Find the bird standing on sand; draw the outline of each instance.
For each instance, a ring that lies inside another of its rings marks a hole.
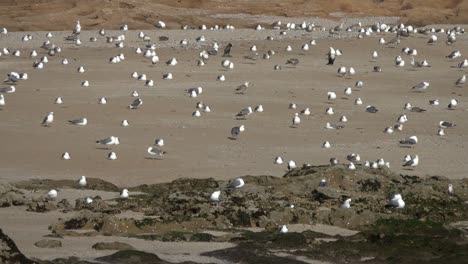
[[[233,45],[230,42],[225,48],[222,57],[231,57],[230,53],[231,51],[231,49]]]
[[[245,131],[245,126],[243,125],[239,126],[236,126],[231,129],[231,139],[237,140],[240,134]]]
[[[292,120],[292,126],[290,127],[297,128],[301,122],[301,120],[298,113],[295,113],[295,115]]]
[[[419,165],[419,157],[420,156],[416,155],[415,156],[410,158],[410,160],[406,161],[403,165],[403,167],[409,167],[414,168]]]
[[[235,90],[235,93],[238,94],[245,94],[245,93],[248,88],[250,84],[251,83],[247,81],[237,87]]]
[[[148,153],[149,154],[153,156],[158,156],[163,157],[166,153],[166,152],[159,149],[155,147],[148,147],[147,151]]]
[[[409,137],[404,138],[400,140],[399,141],[399,142],[401,145],[412,146],[416,145],[418,143],[418,139],[417,136],[411,136]]]
[[[286,62],[286,64],[290,64],[294,66],[294,67],[299,64],[299,59],[295,58],[291,58],[290,60],[289,58]]]
[[[329,52],[327,54],[328,58],[328,62],[327,65],[333,65],[335,61],[336,57],[336,52],[334,48],[332,47],[330,47]]]
[[[238,114],[237,113],[235,117],[238,119],[246,119],[246,117],[253,113],[252,107],[249,106],[249,107],[242,109]]]
[[[53,112],[49,112],[44,118],[42,123],[40,123],[44,126],[49,127],[52,123],[54,120],[54,114]]]
[[[101,140],[97,140],[96,143],[107,146],[114,145],[119,145],[120,143],[119,138],[114,136],[110,136],[110,137],[105,138]]]
[[[83,126],[87,125],[87,118],[79,118],[77,119],[67,121],[70,123],[70,124]]]

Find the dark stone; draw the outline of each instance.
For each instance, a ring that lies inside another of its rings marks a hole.
[[[93,245],[92,248],[96,250],[133,250],[134,248],[134,247],[126,243],[120,242],[100,242]]]
[[[35,244],[36,247],[43,248],[53,248],[62,247],[62,245],[61,241],[57,240],[43,239],[44,240],[37,241]]]

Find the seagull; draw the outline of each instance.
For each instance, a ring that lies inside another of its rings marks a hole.
[[[82,73],[86,72],[85,71],[84,67],[82,66],[80,66],[77,70],[77,72]]]
[[[412,136],[404,138],[400,140],[399,139],[399,143],[402,145],[410,145],[410,146],[414,145],[418,143],[418,139],[417,136]]]
[[[99,140],[97,140],[96,143],[103,145],[109,146],[112,145],[119,145],[120,143],[119,138],[114,136],[112,136]]]
[[[458,64],[458,68],[467,68],[468,66],[468,59],[466,59],[464,60]]]
[[[378,58],[378,54],[377,51],[373,51],[372,55],[372,59],[376,60]]]
[[[339,164],[339,160],[335,158],[330,158],[329,163],[330,161],[330,165],[338,165]]]
[[[282,234],[288,233],[289,230],[288,229],[286,225],[282,225],[279,229],[279,233],[283,233]]]
[[[345,75],[347,71],[346,67],[342,66],[344,67],[340,67],[337,72],[339,75],[344,76]]]
[[[107,104],[107,99],[105,97],[101,97],[98,102],[100,104]]]
[[[214,203],[218,203],[220,198],[221,191],[219,190],[215,191],[210,195],[210,201]]]
[[[248,81],[245,82],[237,87],[235,90],[235,93],[238,94],[245,94],[246,91],[250,84],[250,82],[246,82]]]
[[[349,76],[354,76],[356,73],[355,69],[352,67],[351,66],[348,70],[348,72],[347,72]]]
[[[418,166],[419,162],[419,156],[417,155],[414,156],[416,157],[411,157],[411,159],[407,161],[402,165],[405,167],[410,167],[414,168],[414,167]]]
[[[291,160],[288,162],[288,170],[292,170],[296,168],[297,168],[295,161]]]
[[[70,160],[71,158],[69,153],[67,152],[65,152],[63,153],[61,158],[64,160]]]
[[[337,97],[336,93],[334,92],[328,92],[327,94],[328,100],[335,100]]]
[[[249,105],[249,107],[242,109],[238,114],[237,113],[235,117],[238,119],[246,119],[246,117],[253,113],[253,111],[251,107]]]
[[[357,105],[362,105],[363,103],[361,98],[357,98],[357,100],[356,98],[354,104]]]
[[[85,187],[87,184],[86,176],[81,176],[79,180],[78,181],[78,185],[81,187]]]
[[[453,123],[452,123],[445,121],[440,121],[439,124],[440,127],[443,128],[449,128],[457,126]]]
[[[335,61],[336,57],[336,52],[334,48],[332,47],[330,47],[329,50],[328,54],[327,52],[328,57],[328,61],[327,65],[333,65]]]
[[[364,84],[364,82],[362,81],[358,81],[355,83],[355,87],[360,88],[362,88]]]
[[[336,124],[332,124],[328,122],[326,124],[326,128],[329,129],[340,129],[345,128],[343,127],[345,126]]]
[[[286,64],[290,64],[294,66],[294,67],[298,65],[299,63],[299,59],[295,58],[290,58],[292,59],[288,59],[286,62]]]
[[[229,180],[228,187],[231,188],[240,188],[244,186],[245,184],[245,183],[243,179],[239,177],[240,178],[236,178],[230,181]]]
[[[300,111],[300,114],[305,116],[309,116],[311,113],[309,108],[305,108],[305,109]]]
[[[109,153],[108,154],[107,159],[112,160],[117,160],[117,156],[115,152],[111,152]]]
[[[329,141],[325,141],[322,145],[322,148],[327,148],[327,149],[331,147],[331,145]]]
[[[5,98],[3,94],[0,94],[0,106],[5,106],[6,105]]]
[[[455,83],[456,86],[461,86],[466,83],[466,74],[463,74],[465,75],[461,75],[463,76],[459,78]]]
[[[4,87],[0,88],[0,93],[14,93],[16,90],[15,86],[7,86],[9,87]]]
[[[431,105],[435,105],[435,106],[439,105],[439,100],[437,99],[433,99],[435,100],[430,100],[429,103]]]
[[[155,140],[155,145],[160,146],[161,147],[165,145],[164,143],[164,139],[159,138]]]
[[[456,99],[451,99],[448,106],[448,109],[452,110],[456,109],[455,108],[458,104],[458,100]]]
[[[393,128],[396,130],[401,131],[403,130],[403,125],[401,124],[396,124],[396,126],[395,124]]]
[[[177,59],[175,58],[173,58],[168,61],[166,63],[167,66],[174,66],[178,64]]]
[[[128,109],[138,109],[143,103],[143,101],[139,98],[135,99],[128,107]]]
[[[449,195],[453,195],[454,193],[454,189],[453,184],[448,184],[448,193]]]
[[[354,163],[360,162],[361,158],[359,154],[354,153],[350,153],[352,154],[347,155],[347,160]]]
[[[192,117],[200,117],[201,116],[201,112],[198,110],[197,110],[192,113]]]
[[[294,103],[290,103],[288,107],[290,109],[296,109],[297,107],[298,106]]]
[[[295,113],[295,115],[292,120],[292,126],[290,127],[294,128],[297,128],[298,126],[301,122],[301,120],[298,113]]]
[[[278,164],[279,165],[283,164],[283,160],[282,157],[278,156],[276,158],[275,156],[274,164]]]
[[[84,87],[89,87],[89,85],[90,85],[88,80],[86,80],[82,82],[81,86]]]
[[[123,120],[121,123],[121,126],[126,127],[130,126],[129,125],[128,121],[127,120]]]
[[[349,121],[348,120],[347,117],[343,115],[342,117],[341,115],[340,122],[341,122],[345,123]]]
[[[350,162],[347,166],[347,168],[351,170],[355,170],[356,168],[354,163],[352,162]]]
[[[379,110],[374,106],[368,105],[366,108],[366,112],[371,113],[377,113]]]
[[[53,200],[57,198],[58,194],[57,190],[53,189],[51,190],[47,193],[47,197],[48,199],[52,199]]]
[[[129,197],[129,191],[127,189],[123,189],[120,194],[120,198],[124,198],[125,199]]]
[[[437,135],[440,136],[444,136],[445,134],[444,130],[445,129],[442,128],[438,129]]]
[[[408,119],[406,115],[400,115],[397,120],[397,122],[402,123],[404,123],[408,121]]]
[[[222,57],[231,57],[230,53],[233,45],[231,43],[227,43],[229,44],[225,47]]]
[[[387,127],[384,129],[384,133],[391,134],[395,133],[394,132],[394,131],[393,127]]]
[[[325,114],[329,115],[333,115],[334,113],[334,111],[332,107],[330,107],[326,109]]]
[[[49,112],[44,118],[42,123],[40,123],[44,126],[49,127],[52,123],[54,120],[54,114],[53,112]],[[3,99],[3,95],[1,95],[2,97]]]
[[[245,131],[245,126],[243,125],[239,126],[236,126],[231,129],[231,139],[237,140],[240,134]]]
[[[159,156],[163,157],[166,152],[159,149],[155,147],[148,147],[147,151],[148,153],[149,154],[153,156]]]
[[[63,101],[61,97],[58,97],[56,98],[54,103],[57,104],[63,104]]]
[[[446,58],[449,58],[453,60],[454,59],[458,58],[462,56],[461,52],[458,50],[454,51],[452,51],[448,56],[447,54]]]
[[[352,94],[352,89],[349,87],[348,87],[344,90],[344,94],[348,96]]]
[[[264,111],[263,106],[261,105],[259,105],[255,107],[254,110],[255,112],[259,112],[260,113]]]
[[[77,119],[67,121],[70,123],[70,124],[83,126],[87,125],[87,118],[79,118]]]
[[[402,209],[405,207],[405,203],[402,198],[401,194],[394,194],[389,197],[389,206],[393,208]]]
[[[341,208],[348,209],[352,206],[350,204],[352,199],[351,198],[347,198],[343,203],[341,206]]]

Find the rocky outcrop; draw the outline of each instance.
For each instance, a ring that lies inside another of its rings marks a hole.
[[[4,234],[2,229],[0,229],[0,263],[11,264],[30,264],[34,263],[34,262],[25,257],[19,250],[14,242],[8,235]]]
[[[35,244],[36,247],[43,248],[53,248],[62,247],[62,245],[61,241],[58,240],[44,239],[43,240],[37,241]]]

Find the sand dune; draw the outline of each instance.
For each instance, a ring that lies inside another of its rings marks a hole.
[[[91,0],[6,0],[0,2],[0,25],[15,31],[62,30],[71,28],[75,20],[81,20],[84,27],[90,29],[97,29],[101,28],[116,29],[122,24],[126,23],[133,29],[151,29],[158,20],[162,20],[168,23],[169,28],[178,28],[184,24],[194,26],[232,23],[239,27],[252,26],[260,21],[254,16],[261,15],[292,17],[320,17],[336,19],[345,16],[397,16],[402,18],[402,22],[407,22],[420,25],[438,23],[468,23],[468,1],[464,0],[361,0],[338,0],[334,1],[322,0],[309,1],[291,0],[252,1],[238,0],[231,1],[209,0],[187,1],[160,0],[156,1],[144,0],[115,0],[111,1]],[[220,14],[246,14],[250,16],[214,17]]]

